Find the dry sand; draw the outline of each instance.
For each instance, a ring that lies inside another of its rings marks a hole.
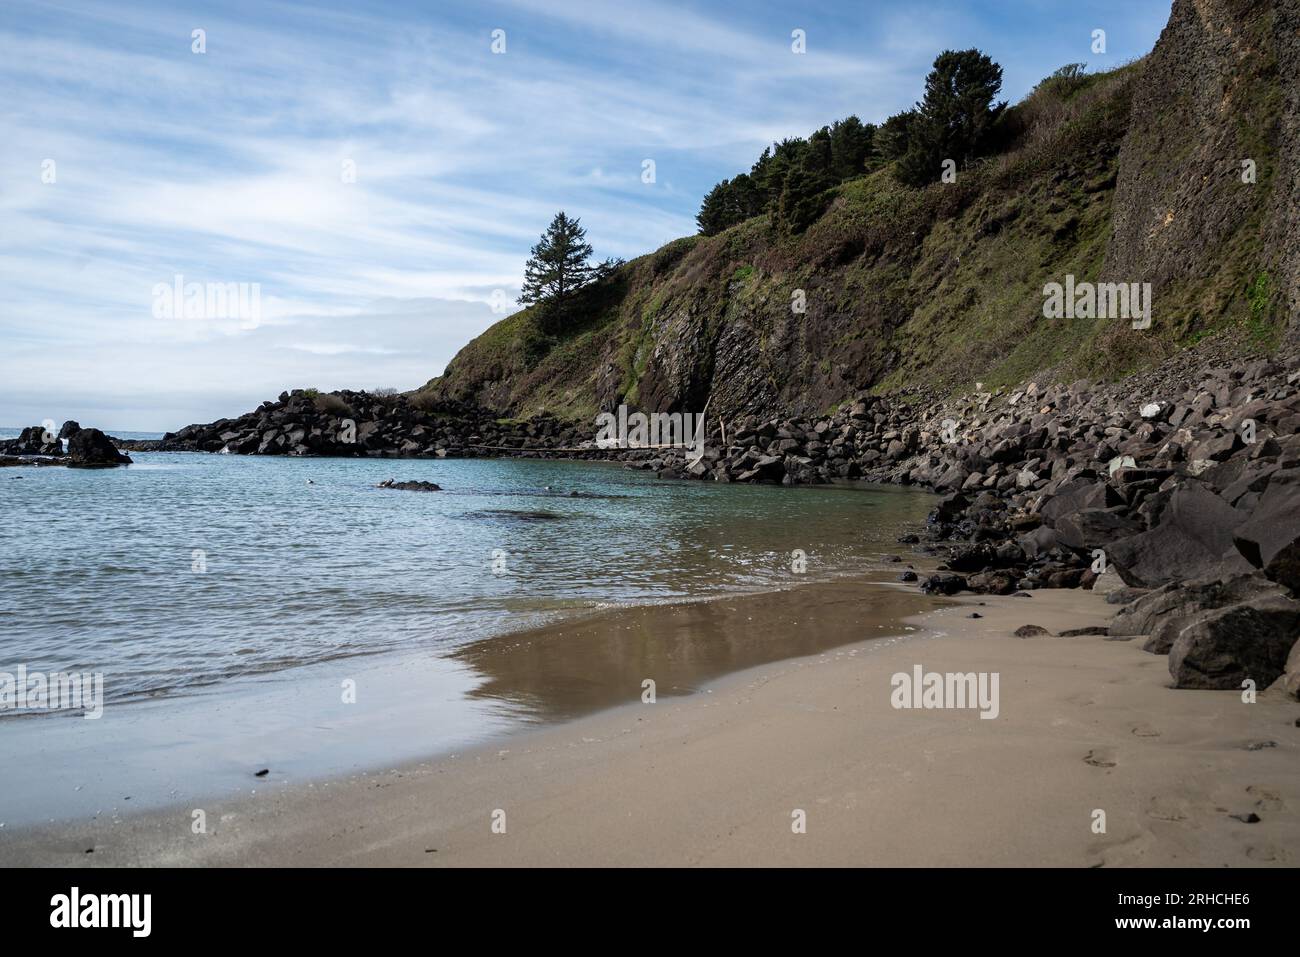
[[[1271,690],[1249,705],[1236,693],[1171,690],[1165,657],[1145,654],[1139,644],[1088,637],[1015,638],[1010,633],[1025,623],[1061,630],[1105,623],[1113,609],[1097,593],[1041,590],[1029,598],[964,598],[920,613],[904,638],[876,638],[711,679],[697,694],[627,704],[503,740],[492,746],[389,771],[259,791],[258,796],[206,807],[207,834],[192,834],[190,807],[125,820],[18,832],[0,837],[0,858],[8,863],[134,865],[1063,865],[1293,865],[1300,861],[1300,704]],[[987,721],[974,710],[897,710],[891,706],[891,676],[920,664],[928,672],[998,672],[1000,715]],[[841,582],[783,592],[782,606],[808,629],[839,629],[846,642],[862,636],[866,602],[861,584]],[[795,811],[806,812],[806,833],[792,832]],[[504,810],[505,833],[493,833],[493,815]],[[1095,811],[1105,811],[1105,833],[1094,833]],[[1254,813],[1257,824],[1233,818]]]

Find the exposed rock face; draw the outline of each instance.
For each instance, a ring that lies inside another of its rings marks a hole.
[[[68,467],[87,468],[100,468],[132,464],[130,457],[120,452],[113,443],[102,431],[92,428],[78,430],[70,439],[67,458]]]
[[[1153,282],[1155,300],[1175,310],[1197,289],[1197,308],[1209,312],[1241,307],[1238,289],[1211,282],[1216,275],[1232,273],[1260,238],[1260,221],[1265,223],[1267,259],[1251,268],[1266,275],[1273,295],[1268,307],[1279,315],[1300,316],[1300,299],[1296,299],[1300,242],[1295,170],[1300,150],[1300,40],[1300,4],[1293,0],[1175,0],[1168,25],[1147,61],[1133,98],[1131,123],[1121,153],[1114,205],[1114,225],[1103,278],[1116,282]],[[1276,82],[1283,92],[1280,103],[1260,97],[1260,91]],[[1255,182],[1243,182],[1244,161],[1253,161]],[[1204,290],[1217,288],[1216,300],[1206,300]]]

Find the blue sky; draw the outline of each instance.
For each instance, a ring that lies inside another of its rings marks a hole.
[[[895,0],[804,3],[573,2],[566,0],[442,3],[37,3],[3,0],[0,26],[0,426],[69,418],[112,430],[163,430],[245,411],[287,387],[411,389],[438,373],[461,345],[512,309],[529,248],[558,208],[580,217],[599,256],[634,257],[693,230],[700,197],[716,181],[748,167],[766,144],[852,114],[876,122],[917,100],[933,57],[944,48],[980,47],[1005,68],[1004,96],[1014,101],[1059,65],[1077,60],[1103,70],[1149,52],[1168,16],[1169,1]],[[179,275],[187,282],[259,284],[257,317],[157,315],[158,289]],[[1106,30],[1107,54],[1092,54],[1092,30]],[[791,52],[791,31],[806,31],[807,53]],[[504,30],[505,53],[492,52],[493,30]],[[206,53],[193,52],[195,29],[205,32]],[[646,159],[655,163],[654,183],[641,181]]]

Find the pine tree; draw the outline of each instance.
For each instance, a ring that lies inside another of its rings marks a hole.
[[[788,170],[777,205],[776,220],[779,227],[790,233],[801,233],[825,211],[827,199],[826,191],[838,184],[832,173],[833,159],[831,134],[829,128],[823,128],[810,137],[797,163]]]
[[[939,180],[943,160],[952,159],[961,168],[988,149],[996,123],[1006,108],[1006,102],[993,103],[1002,85],[1003,68],[975,48],[963,51],[945,51],[936,58],[933,69],[927,78],[924,98],[918,105],[908,133],[908,149],[896,168],[899,178],[910,185],[919,186]]]
[[[891,116],[880,126],[874,138],[874,154],[885,162],[899,160],[907,151],[909,134],[916,117],[915,110],[907,110]]]
[[[728,207],[731,193],[731,180],[723,180],[712,188],[704,198],[699,212],[695,218],[701,235],[708,236],[716,235],[732,224]]]
[[[857,116],[851,116],[837,121],[830,127],[830,135],[833,164],[833,174],[839,183],[861,175],[865,172],[865,163],[872,151],[876,127],[871,124],[863,124]]]
[[[585,240],[586,233],[577,218],[570,218],[561,210],[555,216],[537,244],[533,246],[526,267],[520,302],[528,304],[539,303],[551,305],[562,305],[593,278],[593,269],[589,262],[593,249]]]

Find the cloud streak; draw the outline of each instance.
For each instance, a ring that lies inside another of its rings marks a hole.
[[[1024,57],[1014,13],[1066,39],[1037,45],[1042,75],[1069,58],[1057,50],[1084,47],[1095,16],[1112,18],[1117,49],[1147,50],[1160,24],[1104,2],[1069,22],[1041,13],[1038,3],[938,5],[923,30],[909,28],[912,3],[793,14],[782,4],[695,7],[663,2],[616,5],[532,0],[452,5],[234,3],[216,14],[157,3],[68,4],[10,1],[0,22],[0,218],[0,425],[69,417],[121,430],[160,430],[241,411],[287,387],[417,386],[437,372],[463,343],[502,316],[488,308],[496,290],[516,296],[527,251],[556,208],[582,217],[598,255],[636,256],[691,231],[700,196],[714,181],[747,166],[770,139],[805,133],[848,112],[879,120],[917,97],[928,61],[940,47],[978,42],[1004,62]],[[258,327],[154,319],[151,290],[178,274],[203,283],[260,283],[264,316]],[[792,28],[807,30],[809,54],[793,55],[788,41]],[[491,53],[491,30],[506,30],[507,54]],[[191,30],[206,30],[207,53],[191,53]],[[657,183],[641,183],[641,162],[655,160]],[[55,182],[41,180],[45,161],[54,161]]]

